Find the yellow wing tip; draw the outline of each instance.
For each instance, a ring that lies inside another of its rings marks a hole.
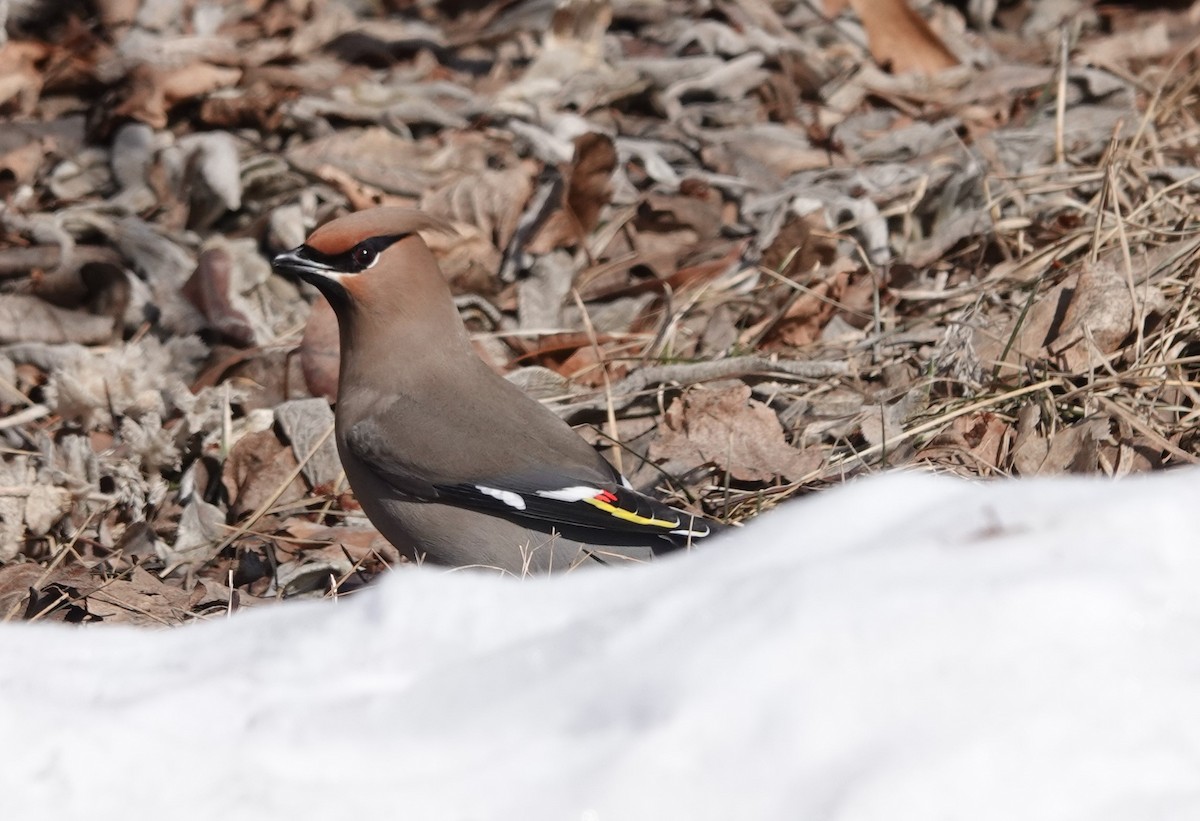
[[[661,527],[669,529],[679,527],[681,523],[677,520],[672,522],[639,515],[595,498],[590,498],[582,500],[618,518],[635,524]]]

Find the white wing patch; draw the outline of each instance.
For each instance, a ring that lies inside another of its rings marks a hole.
[[[514,492],[481,485],[475,485],[476,490],[483,494],[496,499],[500,501],[508,506],[517,510],[526,510],[526,502],[520,495]]]
[[[539,490],[535,493],[541,497],[564,502],[576,502],[595,497],[602,492],[599,488],[584,486],[574,486],[553,490]]]
[[[701,538],[710,535],[710,529],[705,525],[699,525],[703,530],[691,529],[697,527],[694,516],[690,522],[691,528],[683,528],[669,531],[673,535],[677,535],[687,537],[692,537]]]

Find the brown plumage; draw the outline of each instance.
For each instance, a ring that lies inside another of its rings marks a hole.
[[[514,574],[568,569],[582,562],[648,558],[651,554],[688,545],[718,531],[720,525],[666,506],[630,489],[616,470],[554,414],[488,367],[474,352],[437,263],[417,231],[448,229],[440,222],[410,209],[380,208],[340,218],[317,229],[304,245],[276,257],[273,264],[313,284],[326,296],[338,316],[342,354],[337,409],[337,444],[349,482],[368,517],[398,549],[448,565],[494,567]]]

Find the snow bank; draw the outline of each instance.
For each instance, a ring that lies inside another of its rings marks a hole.
[[[167,632],[0,625],[0,736],[7,741],[0,779],[4,818],[70,813],[90,820],[139,818],[662,819],[1156,819],[1200,817],[1200,545],[1195,514],[1200,472],[1192,470],[1112,484],[1092,479],[978,484],[916,476],[890,476],[810,498],[764,516],[718,547],[644,568],[520,582],[430,571],[397,573],[373,590],[336,604],[293,604]]]

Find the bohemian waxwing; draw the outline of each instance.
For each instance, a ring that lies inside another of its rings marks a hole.
[[[667,506],[633,490],[623,476],[558,417],[487,366],[474,352],[444,277],[418,230],[448,230],[442,223],[419,212],[398,208],[379,208],[339,218],[315,230],[305,244],[273,258],[275,267],[311,283],[328,299],[339,319],[341,358],[336,421],[336,442],[350,484],[367,516],[399,550],[449,565],[493,567],[515,574],[568,569],[582,562],[649,558],[652,554],[690,545],[720,530],[722,525]]]

